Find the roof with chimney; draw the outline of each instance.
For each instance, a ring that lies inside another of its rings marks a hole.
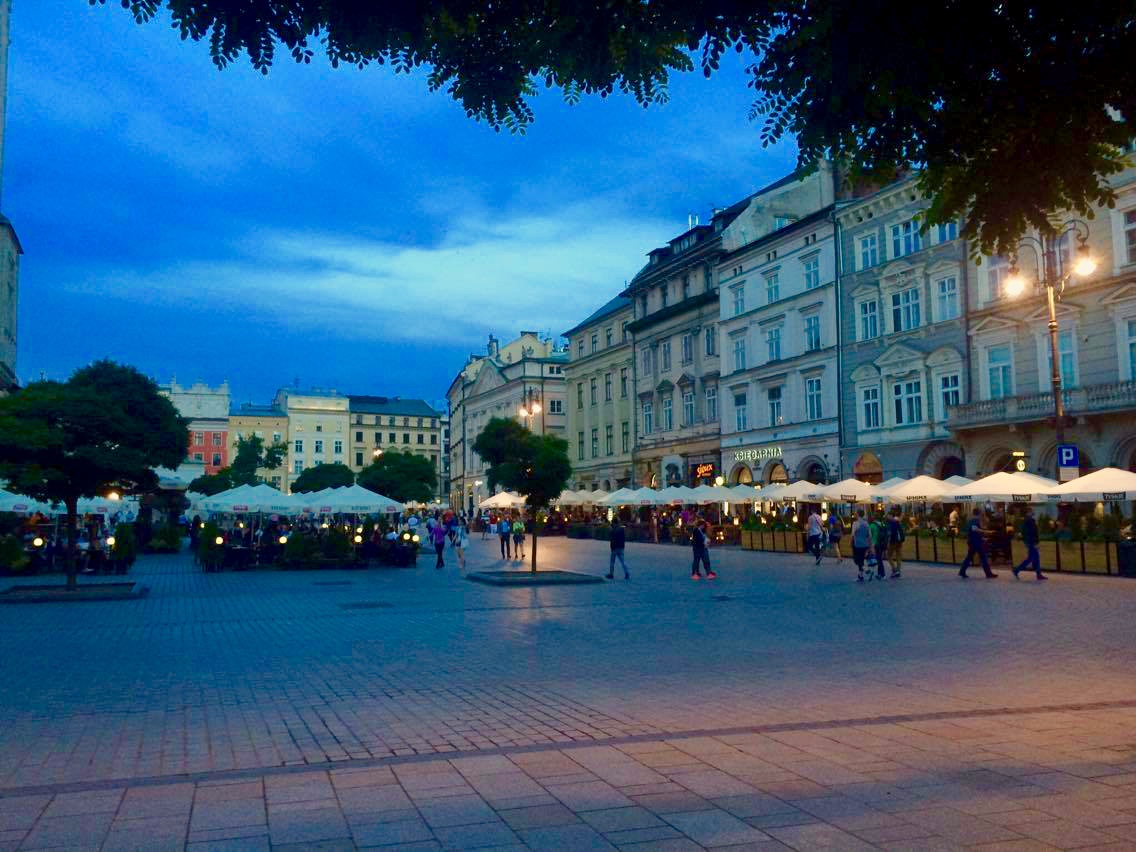
[[[396,396],[392,397],[364,395],[348,395],[349,401],[349,412],[354,413],[361,413],[387,415],[416,416],[438,418],[444,416],[423,399],[406,399]]]

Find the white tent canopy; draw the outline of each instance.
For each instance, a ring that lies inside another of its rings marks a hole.
[[[634,489],[624,488],[620,488],[600,501],[601,505],[614,506],[629,505],[634,502],[631,498],[635,493]]]
[[[955,487],[959,487],[970,484],[975,480],[959,475],[953,475],[944,480],[943,481],[947,484]]]
[[[330,508],[331,513],[366,514],[385,512],[402,512],[405,508],[404,504],[367,489],[357,484],[336,489],[323,500],[321,504]]]
[[[807,495],[815,493],[821,486],[806,480],[798,480],[784,488],[773,496],[773,499],[781,501],[796,500],[802,500],[807,499]]]
[[[715,503],[738,502],[742,499],[729,488],[724,486],[711,486],[703,485],[693,490],[693,498],[692,502],[696,502],[701,505]]]
[[[555,506],[574,506],[581,505],[581,497],[579,492],[566,489],[550,503]]]
[[[931,501],[953,498],[956,490],[954,486],[933,477],[925,475],[920,475],[889,488],[885,489],[878,487],[872,490],[878,500],[894,502],[908,502]]]
[[[998,472],[957,489],[951,497],[958,502],[997,502],[1042,503],[1048,502],[1050,493],[1057,485],[1057,481],[1025,472]]]
[[[700,495],[699,490],[686,487],[687,486],[669,486],[657,492],[657,498],[660,505],[686,505],[698,502]]]
[[[51,509],[48,505],[21,494],[16,494],[0,489],[0,512],[8,512],[20,514],[30,514],[36,512],[46,513]]]
[[[1122,502],[1136,500],[1136,473],[1112,467],[1106,467],[1053,488],[1050,492],[1050,500],[1054,502],[1062,501],[1079,502]]]
[[[268,485],[262,483],[257,485],[243,485],[202,500],[202,505],[206,510],[214,512],[245,513],[274,512],[286,511],[294,504],[284,494]]]
[[[504,491],[487,498],[479,504],[477,508],[500,509],[513,509],[522,508],[526,502],[526,498],[512,492]]]
[[[787,483],[774,482],[757,489],[756,494],[757,499],[762,500],[774,500],[778,499],[778,495],[787,487]]]
[[[823,499],[830,502],[851,504],[872,502],[872,495],[879,487],[853,478],[849,478],[820,488],[820,493]]]
[[[729,489],[734,496],[733,500],[741,502],[753,502],[759,500],[758,489],[752,485],[738,484]]]

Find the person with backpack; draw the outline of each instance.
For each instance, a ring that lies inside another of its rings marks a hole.
[[[511,524],[505,516],[502,516],[497,524],[497,530],[500,542],[501,554],[502,559],[511,559],[510,542]]]
[[[715,579],[718,575],[712,570],[708,551],[709,541],[706,531],[706,524],[705,520],[699,520],[692,530],[692,543],[693,555],[691,579],[696,581],[702,578],[700,566],[705,566],[706,577],[708,580]]]
[[[982,509],[975,507],[972,516],[967,525],[967,536],[968,550],[965,558],[960,567],[959,574],[960,578],[967,578],[967,571],[972,563],[972,559],[977,556],[983,568],[986,577],[991,579],[999,576],[990,569],[985,538],[982,527]]]
[[[807,519],[807,550],[814,555],[816,567],[821,564],[821,549],[823,533],[823,525],[819,514],[815,506]]]
[[[1036,577],[1039,581],[1049,579],[1042,572],[1038,547],[1039,537],[1038,526],[1034,514],[1032,506],[1027,506],[1026,513],[1021,526],[1021,533],[1022,539],[1027,548],[1027,555],[1021,564],[1011,569],[1015,579],[1019,578],[1020,572],[1031,566],[1036,573]]]
[[[866,557],[871,545],[871,528],[864,516],[864,509],[857,510],[856,518],[852,526],[852,548],[853,560],[858,570],[857,582],[864,582],[865,578],[864,570]]]
[[[887,535],[887,559],[891,569],[890,578],[895,579],[901,578],[902,558],[902,545],[905,540],[905,532],[901,517],[901,511],[898,507],[894,507],[891,516],[885,523]]]
[[[522,516],[518,515],[514,520],[512,525],[513,543],[514,559],[521,560],[525,559],[524,549],[526,532],[524,520]]]
[[[838,565],[842,564],[843,559],[840,547],[840,542],[844,535],[844,524],[838,513],[834,512],[830,514],[828,525],[828,540],[829,546],[836,558]]]
[[[626,530],[616,518],[612,524],[610,535],[610,553],[609,570],[606,576],[607,580],[614,579],[614,567],[617,559],[624,570],[625,580],[630,580],[630,575],[625,560]]]

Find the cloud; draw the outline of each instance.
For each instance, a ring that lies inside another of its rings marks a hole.
[[[208,303],[280,320],[296,331],[329,332],[359,340],[421,342],[479,345],[490,332],[506,336],[524,327],[559,334],[619,292],[643,264],[646,251],[675,234],[672,224],[615,211],[607,201],[592,201],[538,213],[499,214],[485,209],[466,212],[452,221],[438,240],[428,245],[406,245],[375,238],[306,231],[265,231],[248,233],[232,245],[232,258],[199,257],[155,272],[113,268],[86,274],[83,290],[102,293],[131,292],[143,300],[173,308]]]

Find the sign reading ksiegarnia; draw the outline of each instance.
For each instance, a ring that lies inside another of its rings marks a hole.
[[[778,446],[767,446],[734,451],[734,461],[752,461],[774,459],[783,457],[782,447]]]

